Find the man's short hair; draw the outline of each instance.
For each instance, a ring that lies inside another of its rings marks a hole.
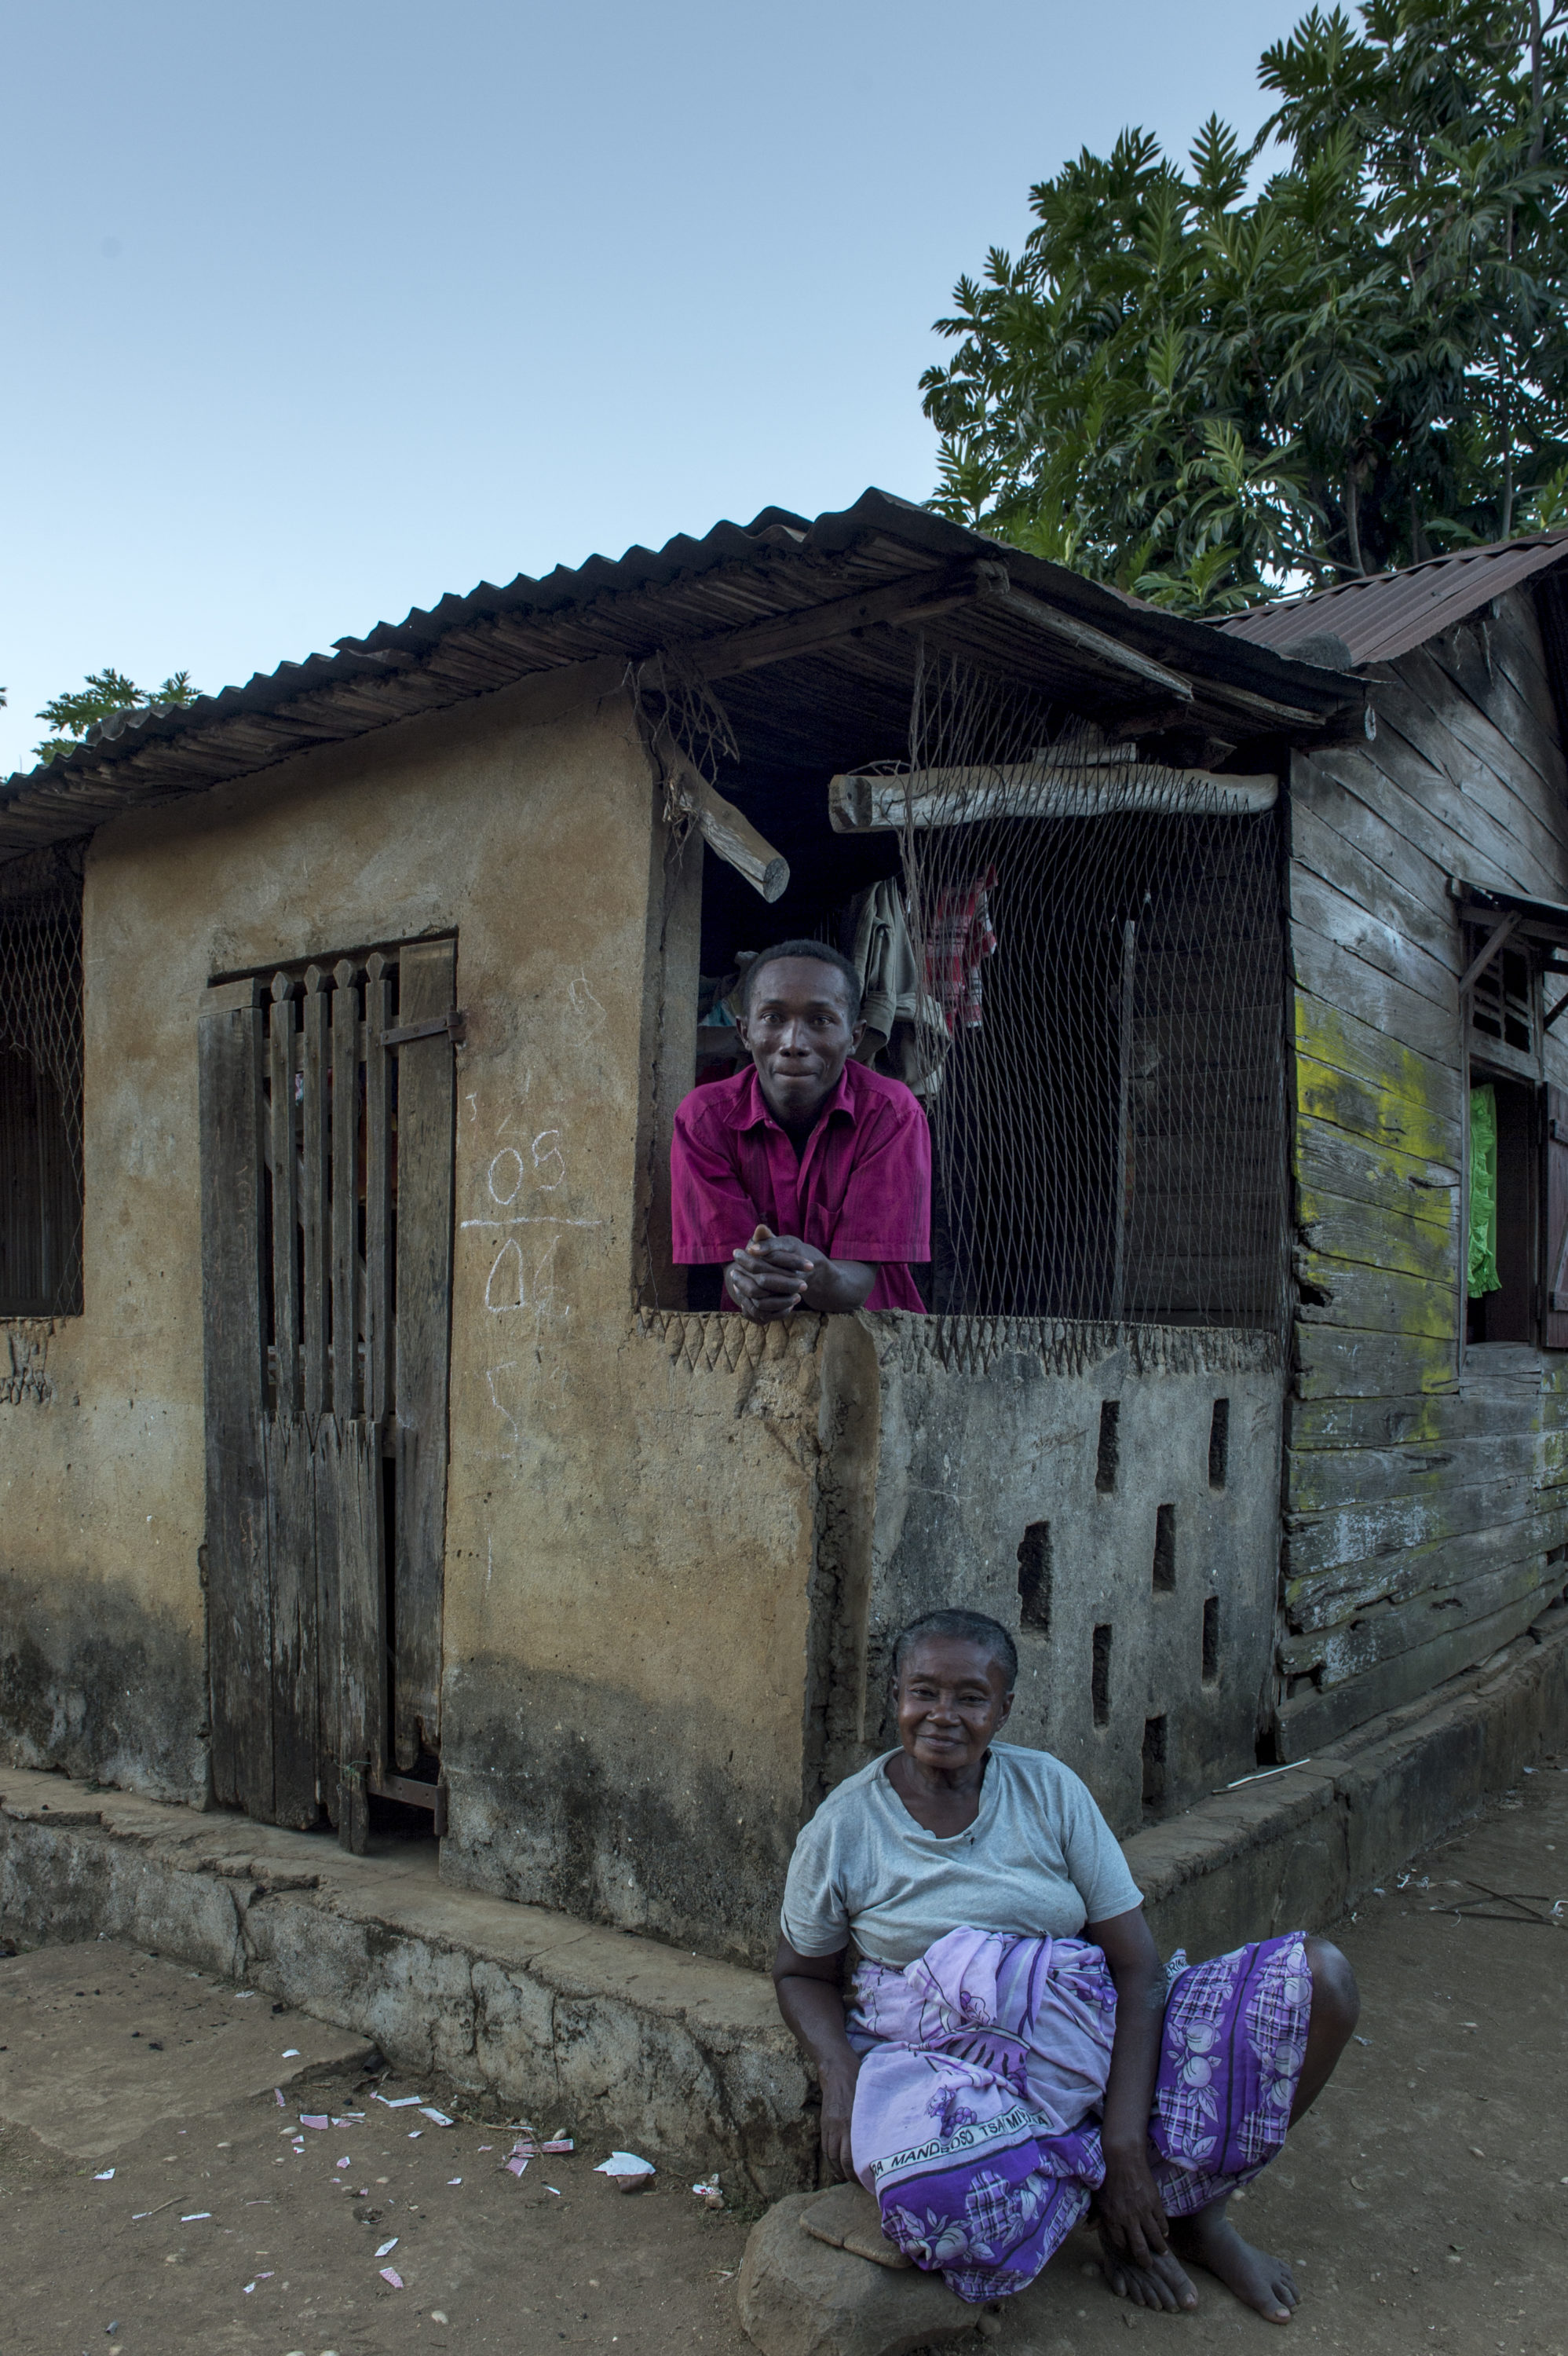
[[[896,1684],[907,1657],[917,1644],[928,1638],[955,1637],[984,1648],[1003,1666],[1008,1692],[1016,1686],[1019,1665],[1018,1651],[1012,1636],[1003,1625],[991,1617],[971,1610],[955,1608],[932,1611],[909,1622],[898,1634],[893,1648],[891,1674]]]
[[[859,1019],[862,994],[862,980],[853,961],[836,948],[817,940],[796,938],[781,942],[765,948],[752,959],[745,974],[742,993],[742,1009],[749,1016],[757,976],[768,966],[788,958],[816,961],[834,969],[843,978],[850,1023]]]

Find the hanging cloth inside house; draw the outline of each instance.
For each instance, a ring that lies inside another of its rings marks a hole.
[[[985,961],[997,952],[997,939],[990,917],[990,894],[997,887],[997,871],[993,864],[978,874],[941,888],[934,898],[925,952],[927,985],[940,1004],[950,1036],[960,1029],[977,1030],[983,1022],[982,970]]]
[[[1498,1129],[1495,1088],[1490,1084],[1471,1089],[1469,1096],[1469,1160],[1467,1285],[1470,1297],[1477,1297],[1501,1290],[1497,1259],[1498,1225]]]
[[[939,1085],[947,1033],[943,1007],[922,986],[922,966],[910,933],[903,894],[896,878],[878,882],[852,903],[848,913],[852,959],[861,979],[863,1036],[855,1052],[857,1058],[902,1081],[918,1097],[931,1097]]]

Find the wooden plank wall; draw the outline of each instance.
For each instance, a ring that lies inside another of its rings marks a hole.
[[[1299,1306],[1286,1432],[1283,1584],[1284,1756],[1301,1756],[1350,1727],[1426,1691],[1519,1634],[1563,1588],[1568,1532],[1568,1355],[1497,1345],[1460,1355],[1461,1123],[1466,1108],[1458,993],[1461,933],[1447,882],[1451,874],[1541,898],[1568,902],[1568,774],[1535,606],[1525,587],[1372,676],[1377,742],[1296,757],[1291,778],[1289,888],[1296,1056],[1293,1164]],[[1548,1078],[1568,1078],[1568,1049],[1549,1035]]]

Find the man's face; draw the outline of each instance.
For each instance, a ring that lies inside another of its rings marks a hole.
[[[771,960],[755,979],[748,1012],[737,1025],[742,1043],[752,1056],[763,1095],[775,1116],[787,1127],[811,1121],[838,1081],[846,1061],[861,1036],[864,1025],[849,1019],[845,979],[834,966],[805,957]]]

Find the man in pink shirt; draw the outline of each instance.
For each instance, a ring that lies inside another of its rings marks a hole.
[[[823,944],[793,939],[763,952],[749,969],[739,1034],[752,1064],[731,1079],[695,1089],[677,1108],[672,1151],[674,1259],[687,1265],[723,1264],[726,1303],[758,1323],[796,1311],[924,1310],[910,1266],[930,1260],[930,1139],[925,1115],[908,1087],[851,1058],[862,1033],[859,977],[850,960]]]

